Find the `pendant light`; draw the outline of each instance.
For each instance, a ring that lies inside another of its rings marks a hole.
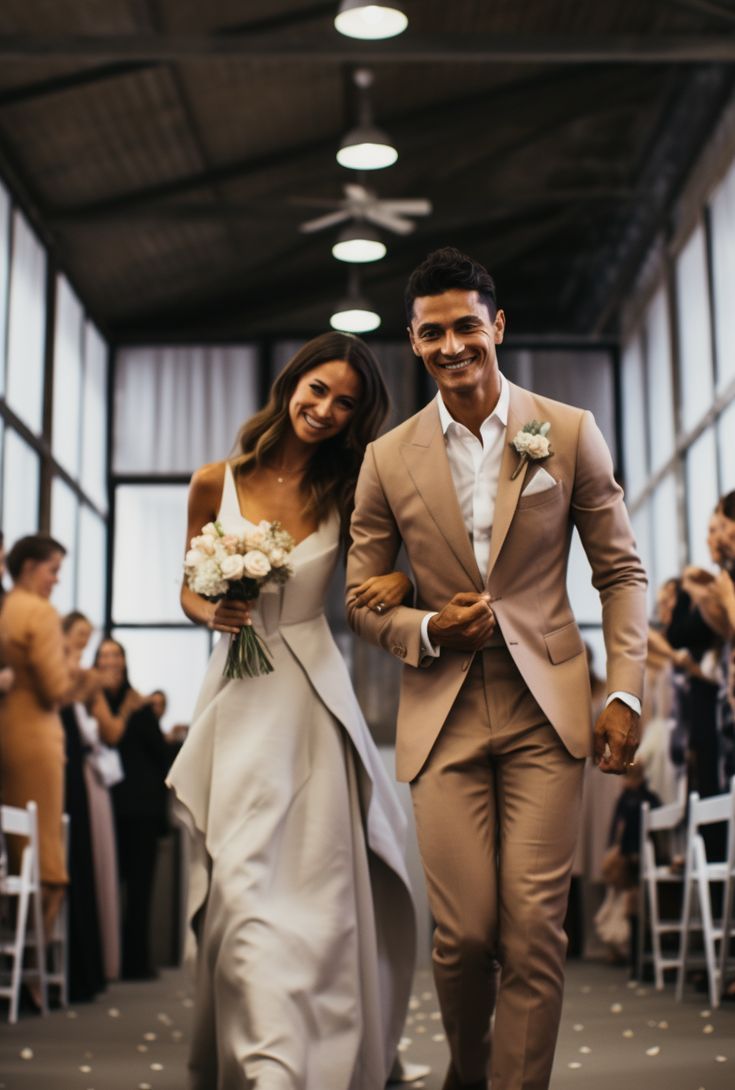
[[[341,0],[338,12],[334,20],[336,29],[345,36],[366,40],[379,40],[396,36],[406,29],[408,21],[403,4],[392,0],[380,4],[368,3],[363,0]]]
[[[378,328],[381,323],[380,315],[374,310],[360,292],[357,270],[353,269],[350,274],[347,296],[337,304],[330,318],[330,324],[335,330],[359,334],[370,332]]]
[[[342,140],[337,155],[337,161],[345,168],[357,171],[383,169],[395,163],[399,155],[387,134],[375,126],[368,92],[373,80],[373,74],[369,69],[359,68],[354,73],[353,79],[358,90],[358,125],[347,133]]]
[[[376,229],[361,221],[353,221],[342,229],[332,249],[333,256],[338,260],[349,263],[368,263],[382,259],[387,251]]]

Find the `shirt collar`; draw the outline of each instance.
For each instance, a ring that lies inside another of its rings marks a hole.
[[[509,406],[509,385],[503,374],[499,372],[500,382],[500,393],[495,408],[481,425],[481,431],[493,417],[497,417],[503,427],[507,427]],[[455,420],[447,408],[439,392],[437,392],[436,399],[443,434],[446,436],[449,427],[453,424],[460,428],[464,426]]]

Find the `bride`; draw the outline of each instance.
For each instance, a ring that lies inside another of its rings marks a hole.
[[[305,344],[277,378],[267,405],[241,428],[236,458],[198,469],[190,487],[187,541],[215,518],[226,533],[239,533],[263,520],[279,520],[297,542],[290,557],[293,574],[285,585],[264,587],[255,602],[207,601],[184,585],[181,602],[189,619],[224,634],[215,647],[187,739],[168,776],[191,840],[189,914],[198,945],[197,981],[190,1066],[192,1090],[382,1090],[396,1055],[412,981],[415,932],[413,909],[403,857],[404,817],[362,716],[347,671],[323,614],[331,574],[346,544],[356,478],[367,443],[375,437],[387,411],[387,395],[374,357],[362,340],[346,334],[327,333]],[[222,676],[229,638],[250,622],[266,642],[275,670],[267,676],[230,680]],[[411,586],[404,575],[392,572],[358,588],[365,607],[398,605]]]

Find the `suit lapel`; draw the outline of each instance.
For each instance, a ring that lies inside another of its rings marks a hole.
[[[487,577],[489,579],[507,534],[526,479],[529,466],[528,460],[514,479],[510,479],[518,465],[519,456],[511,445],[512,438],[523,426],[534,417],[534,404],[527,392],[511,383],[508,419],[496,499],[491,538]]]
[[[414,485],[444,538],[478,591],[483,590],[483,583],[460,509],[446,452],[445,441],[436,404],[433,400],[421,413],[413,441],[402,446],[401,450],[404,461]]]

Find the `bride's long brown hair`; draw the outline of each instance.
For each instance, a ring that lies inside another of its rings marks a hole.
[[[303,375],[321,364],[336,361],[346,361],[360,377],[361,385],[355,410],[348,424],[337,434],[315,445],[304,476],[304,485],[307,496],[305,511],[321,522],[334,507],[340,514],[343,542],[347,545],[349,522],[354,504],[355,485],[367,444],[376,437],[388,411],[388,395],[376,358],[365,342],[350,333],[329,332],[310,340],[289,361],[274,383],[267,404],[243,425],[236,440],[236,453],[231,462],[235,474],[244,474],[267,463],[290,426],[289,405],[296,386]]]

